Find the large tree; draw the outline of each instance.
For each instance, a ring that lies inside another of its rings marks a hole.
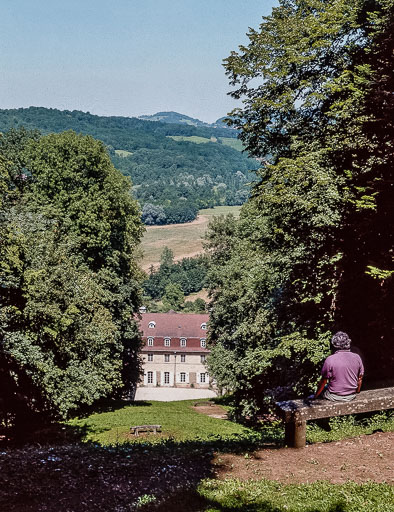
[[[233,53],[224,63],[231,82],[235,88],[230,95],[243,101],[243,107],[233,111],[230,122],[241,130],[241,138],[248,151],[263,162],[251,200],[243,209],[239,222],[231,227],[225,220],[212,226],[208,241],[214,263],[211,275],[213,302],[210,337],[213,350],[210,364],[225,386],[234,389],[237,405],[244,414],[251,414],[261,407],[263,397],[306,392],[327,349],[330,331],[339,328],[349,331],[355,343],[365,355],[368,378],[389,375],[393,360],[393,281],[392,277],[394,224],[393,200],[394,136],[393,124],[394,92],[393,76],[394,22],[393,1],[335,0],[283,0],[262,23],[259,30],[249,31],[250,44]],[[227,370],[220,368],[220,360],[225,360]]]
[[[0,169],[2,173],[2,202],[0,215],[1,245],[0,373],[2,384],[0,391],[6,413],[16,420],[21,412],[31,411],[66,417],[69,412],[117,390],[131,386],[136,380],[139,371],[138,352],[140,344],[138,329],[133,319],[140,302],[139,270],[136,263],[137,247],[142,232],[139,208],[131,196],[131,184],[112,165],[103,144],[90,137],[69,132],[41,137],[23,132],[10,132],[2,138],[0,148]]]

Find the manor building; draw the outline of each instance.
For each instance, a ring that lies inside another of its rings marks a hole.
[[[210,351],[206,347],[207,322],[208,324],[209,314],[185,314],[171,311],[167,313],[155,313],[141,312],[139,323],[142,332],[144,344],[142,350],[143,367],[144,373],[139,385],[154,387],[155,386],[209,388],[210,380],[205,365],[206,358]]]

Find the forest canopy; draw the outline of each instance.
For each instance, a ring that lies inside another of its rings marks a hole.
[[[234,391],[234,404],[239,414],[254,416],[269,400],[311,393],[323,359],[329,352],[329,339],[334,330],[347,331],[365,360],[367,382],[392,376],[393,361],[394,275],[394,154],[393,150],[394,132],[394,2],[390,0],[281,0],[270,16],[264,18],[258,30],[250,29],[248,44],[233,52],[224,62],[232,89],[231,96],[242,101],[242,107],[233,111],[231,124],[240,130],[240,137],[250,154],[256,157],[271,155],[258,173],[259,180],[252,190],[252,197],[242,209],[239,222],[229,219],[215,220],[210,229],[208,243],[212,261],[209,279],[213,301],[211,316],[210,343],[213,350],[208,365],[221,386]]]

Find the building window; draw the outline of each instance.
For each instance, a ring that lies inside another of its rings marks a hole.
[[[149,328],[155,328],[156,324],[154,321],[150,321],[148,325]]]
[[[201,324],[201,328],[202,330],[206,330],[207,326],[207,325],[205,322]]]
[[[154,338],[152,337],[148,337],[148,346],[153,346],[154,342]]]
[[[181,338],[180,341],[180,346],[182,347],[186,347],[186,338]]]
[[[153,384],[153,373],[154,372],[150,371],[148,372],[147,373],[147,383],[149,384]]]
[[[185,362],[186,359],[186,355],[185,354],[181,354],[181,362]]]
[[[164,384],[169,384],[170,382],[170,372],[164,372]]]
[[[205,363],[206,359],[206,356],[205,355],[201,355],[200,357],[200,361],[201,363]]]
[[[164,362],[170,362],[170,356],[169,354],[165,354],[164,357]]]
[[[171,343],[171,339],[169,338],[165,338],[164,341],[164,346],[169,347]]]
[[[180,381],[181,383],[185,383],[186,381],[186,374],[185,372],[181,372],[180,375]]]
[[[206,346],[206,340],[205,338],[201,338],[200,341],[200,346],[203,348],[207,347]]]
[[[205,383],[206,381],[206,373],[201,373],[200,376],[200,383]]]
[[[148,361],[151,362],[153,361],[153,354],[148,354]]]

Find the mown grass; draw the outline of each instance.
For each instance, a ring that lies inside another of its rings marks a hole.
[[[281,421],[264,422],[256,430],[228,420],[213,418],[198,412],[193,407],[196,399],[170,402],[146,401],[127,404],[121,401],[115,402],[110,402],[99,412],[94,412],[81,418],[74,418],[67,423],[71,426],[76,427],[84,433],[83,440],[95,442],[104,445],[121,444],[127,442],[146,442],[155,444],[170,440],[175,442],[216,441],[220,444],[223,441],[233,440],[238,442],[251,441],[253,446],[267,441],[281,443],[284,438],[284,430]],[[382,412],[377,414],[371,414],[333,418],[326,421],[321,420],[307,425],[307,443],[336,441],[365,434],[371,434],[376,431],[386,432],[394,431],[394,412]],[[162,425],[162,433],[158,435],[148,434],[137,437],[128,435],[131,425],[158,424]]]
[[[143,259],[142,266],[145,270],[149,269],[150,265],[159,265],[161,254],[165,246],[169,247],[173,250],[175,258],[178,260],[187,257],[194,256],[203,252],[203,239],[210,219],[215,216],[231,214],[238,218],[241,206],[220,206],[213,208],[199,210],[200,219],[196,222],[180,224],[174,224],[166,226],[148,226],[144,235],[142,243]]]
[[[85,433],[82,440],[94,442],[104,445],[122,444],[128,442],[147,442],[155,444],[170,440],[175,442],[196,441],[228,440],[232,438],[239,439],[253,435],[253,430],[231,421],[214,418],[198,412],[192,408],[195,400],[172,402],[136,402],[130,405],[119,404],[111,410],[93,413],[83,418],[75,418],[67,423]],[[158,435],[152,434],[141,435],[138,437],[128,434],[132,425],[144,425],[146,424],[158,424],[162,426],[162,433]]]
[[[205,507],[198,509],[208,512],[233,512],[237,511],[252,512],[392,512],[394,508],[394,488],[388,484],[369,483],[363,484],[358,484],[351,482],[339,485],[326,482],[320,482],[309,484],[282,484],[277,482],[265,480],[255,481],[242,481],[231,479],[220,481],[210,479],[203,482],[198,488],[198,494],[206,500]]]

